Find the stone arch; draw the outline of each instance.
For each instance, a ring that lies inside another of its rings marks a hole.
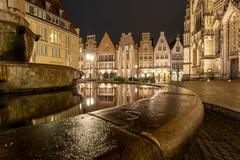
[[[223,54],[222,58],[223,64],[223,69],[222,73],[225,78],[233,78],[238,77],[239,67],[239,55],[238,51],[240,39],[239,35],[240,23],[240,18],[239,20],[240,14],[238,8],[235,6],[230,2],[228,6],[225,14],[222,21],[223,27]]]
[[[109,77],[109,74],[107,72],[103,74],[103,78],[106,79],[110,78]]]
[[[111,72],[110,74],[110,78],[114,78],[112,77],[116,76],[115,73]]]
[[[214,52],[217,57],[221,55],[220,54],[222,49],[222,43],[221,41],[222,37],[221,24],[219,20],[216,20],[213,26],[214,38],[213,45],[214,45],[213,49],[214,47]]]

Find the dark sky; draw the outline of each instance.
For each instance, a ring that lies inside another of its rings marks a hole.
[[[81,35],[84,39],[87,34],[96,34],[98,42],[104,33],[104,32],[108,32],[114,43],[118,43],[122,31],[123,32],[131,32],[134,34],[135,42],[139,42],[141,32],[151,32],[151,35],[154,39],[154,43],[158,39],[160,31],[165,31],[167,37],[169,41],[173,40],[179,32],[181,35],[183,31],[183,24],[185,9],[185,0],[62,0],[64,4],[66,9],[71,17],[72,21],[81,29]]]

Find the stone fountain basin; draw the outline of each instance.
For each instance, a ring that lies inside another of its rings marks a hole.
[[[157,159],[181,159],[181,156],[188,143],[194,136],[197,132],[202,122],[204,114],[203,106],[199,97],[193,92],[183,88],[165,85],[161,87],[161,92],[150,98],[141,100],[131,104],[103,110],[98,111],[75,117],[38,126],[28,127],[14,130],[4,133],[0,137],[0,159],[53,159],[58,160],[62,159],[67,160],[92,159],[102,159],[106,160],[111,159],[131,160],[140,159],[152,160]]]
[[[4,94],[8,93],[27,92],[34,92],[42,90],[51,90],[65,88],[75,85],[76,81],[81,77],[82,73],[74,68],[63,66],[44,64],[36,64],[20,62],[0,62],[0,93]]]

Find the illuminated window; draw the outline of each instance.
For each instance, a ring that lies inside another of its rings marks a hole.
[[[60,32],[53,30],[52,31],[50,37],[51,38],[51,42],[54,43],[60,44]]]
[[[129,46],[126,44],[124,47],[125,52],[126,51],[129,51]]]
[[[29,13],[29,4],[26,3],[25,6],[25,12]]]

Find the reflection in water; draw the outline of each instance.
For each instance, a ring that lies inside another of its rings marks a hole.
[[[77,95],[76,95],[71,91],[61,91],[63,92],[58,92],[35,95],[15,96],[8,96],[0,97],[0,103],[2,107],[0,109],[0,129],[7,129],[12,128],[19,127],[32,124],[32,120],[33,118],[44,117],[47,115],[51,115],[52,114],[57,113],[70,108],[75,105],[80,103],[81,99],[81,96]]]
[[[103,83],[80,83],[78,86],[78,94],[80,94],[83,98],[83,108],[87,108],[86,109],[87,112],[94,111],[106,108],[123,105],[131,103],[136,101],[140,99],[146,98],[154,95],[159,89],[150,86],[140,85],[121,84],[121,85],[114,84],[108,83],[109,84]]]
[[[42,94],[38,95],[18,96],[10,96],[0,97],[0,129],[4,130],[7,129],[19,127],[27,125],[35,125],[49,122],[59,120],[78,115],[98,110],[126,104],[134,102],[140,99],[146,98],[154,95],[158,89],[153,87],[140,85],[134,85],[122,84],[122,85],[99,83],[79,83],[76,90],[74,94],[72,91],[68,91],[53,93]]]

